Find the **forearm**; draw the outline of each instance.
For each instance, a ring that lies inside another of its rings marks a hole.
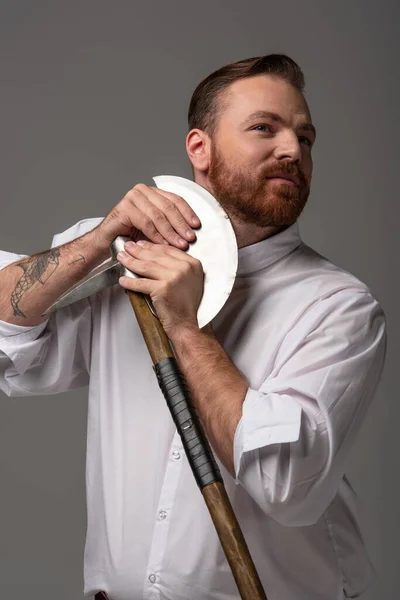
[[[238,370],[216,338],[210,326],[202,330],[194,329],[177,333],[171,340],[180,369],[186,380],[190,389],[196,409],[210,442],[220,459],[234,477],[233,446],[235,432],[242,414],[242,405],[248,389],[248,382],[242,373]]]
[[[0,271],[0,319],[17,325],[30,326],[38,325],[46,319],[42,314],[55,300],[106,258],[108,254],[108,249],[99,245],[96,229],[66,244],[29,257],[11,264]]]

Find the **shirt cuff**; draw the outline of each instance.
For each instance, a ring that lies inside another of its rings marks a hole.
[[[22,326],[5,322],[0,320],[0,349],[7,347],[12,348],[21,345],[21,343],[33,341],[42,333],[46,326],[49,319],[35,326]]]
[[[12,362],[17,372],[21,374],[25,372],[27,368],[34,366],[36,361],[40,361],[41,353],[45,343],[45,338],[40,336],[45,329],[48,322],[48,318],[45,322],[35,326],[22,326],[8,323],[0,320],[0,352],[7,356]],[[34,347],[35,359],[32,363],[32,351]]]
[[[272,444],[294,442],[299,440],[302,408],[292,397],[286,394],[270,393],[266,394],[249,388],[242,407],[242,417],[238,424],[234,438],[234,462],[236,482],[239,483],[240,472],[243,466],[245,454]]]

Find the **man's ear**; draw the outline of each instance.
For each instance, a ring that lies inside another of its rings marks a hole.
[[[186,148],[189,159],[192,164],[194,170],[195,170],[205,173],[209,170],[210,156],[210,143],[211,141],[209,136],[205,131],[198,129],[192,129],[188,134],[186,140]]]

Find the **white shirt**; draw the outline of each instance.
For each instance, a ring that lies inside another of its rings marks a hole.
[[[297,223],[277,235],[239,250],[239,269],[232,294],[213,324],[218,339],[250,383],[234,442],[236,482],[219,462],[226,487],[269,600],[335,600],[358,596],[374,577],[358,525],[355,495],[345,476],[346,459],[377,386],[384,361],[386,341],[384,312],[366,285],[302,243]],[[51,394],[89,384],[86,481],[87,485],[88,524],[84,567],[86,595],[103,590],[114,600],[237,600],[239,595],[203,499],[197,487],[152,368],[151,360],[123,288],[116,286],[55,312],[48,322],[35,327],[23,327],[0,322],[0,388],[10,396]],[[101,219],[89,219],[54,237],[52,246],[63,244],[96,226]],[[21,258],[15,254],[1,253],[1,266]]]

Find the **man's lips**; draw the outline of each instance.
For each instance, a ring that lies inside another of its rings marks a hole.
[[[267,179],[271,179],[277,181],[277,182],[287,184],[293,187],[298,187],[300,186],[300,182],[299,178],[293,175],[285,174],[278,174],[267,177]]]

